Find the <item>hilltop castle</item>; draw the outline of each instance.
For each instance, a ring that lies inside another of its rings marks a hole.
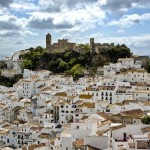
[[[47,49],[49,53],[58,51],[59,52],[63,52],[67,50],[75,50],[81,52],[79,53],[84,53],[81,47],[80,49],[77,45],[76,47],[76,43],[69,43],[67,39],[58,39],[58,43],[53,43],[52,45],[52,38],[51,34],[48,33],[46,36],[46,49]],[[94,42],[94,38],[90,38],[90,48],[93,53],[95,52],[97,53],[101,53],[99,52],[105,49],[110,49],[110,48],[114,47],[114,43],[108,44],[110,43],[96,43]]]
[[[93,52],[99,53],[101,51],[105,49],[109,49],[114,47],[114,43],[108,44],[110,43],[106,43],[100,44],[102,43],[96,43],[94,42],[94,38],[90,38],[90,48],[92,51]]]
[[[76,43],[69,43],[67,39],[61,39],[63,40],[59,39],[58,38],[58,43],[53,43],[52,45],[52,38],[51,34],[48,33],[46,36],[46,49],[47,49],[49,53],[57,51],[62,52],[64,52],[66,50],[70,50],[75,48],[76,47]]]

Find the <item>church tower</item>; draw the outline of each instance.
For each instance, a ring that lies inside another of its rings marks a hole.
[[[46,48],[48,51],[49,53],[51,50],[51,34],[48,33],[46,36]]]

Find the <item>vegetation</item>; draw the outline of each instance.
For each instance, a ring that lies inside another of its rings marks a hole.
[[[21,55],[20,54],[20,58],[24,59],[23,60],[22,66],[21,64],[22,69],[26,68],[27,69],[35,70],[42,69],[46,69],[51,71],[55,73],[64,73],[71,74],[75,77],[83,75],[84,69],[86,66],[90,66],[92,57],[91,58],[91,54],[88,48],[88,45],[85,45],[86,50],[84,54],[80,54],[79,52],[73,50],[69,50],[61,53],[56,52],[54,53],[47,53],[46,50],[40,47],[34,48],[36,49],[30,48],[29,50],[31,51],[25,54]]]
[[[20,74],[19,74],[15,75],[15,76],[11,78],[5,77],[0,75],[0,85],[10,87],[12,87],[14,83],[18,82],[18,80],[22,78],[22,75]]]
[[[143,124],[150,124],[150,116],[144,116],[141,121],[142,121]]]
[[[68,50],[64,52],[58,53],[60,52],[51,53],[47,53],[46,50],[41,47],[40,46],[34,49],[35,48],[30,48],[28,53],[19,56],[24,60],[21,66],[23,70],[24,68],[34,70],[42,69],[46,69],[51,71],[55,73],[65,73],[73,75],[74,78],[76,78],[80,76],[83,76],[84,70],[86,68],[90,69],[94,73],[96,69],[99,66],[93,66],[91,62],[92,62],[92,60],[96,54],[92,54],[90,51],[90,47],[88,44],[82,45],[84,44],[80,44],[79,46],[83,51],[84,49],[84,54],[78,52],[73,50]],[[108,61],[116,62],[118,58],[122,58],[129,57],[132,55],[129,48],[128,48],[124,45],[118,45],[113,48],[109,49],[105,49],[99,53],[101,54],[100,55],[107,58]],[[101,63],[104,64],[104,62]]]
[[[147,72],[150,73],[150,59],[147,65]]]
[[[0,69],[3,69],[7,67],[7,65],[4,61],[0,61]]]
[[[113,62],[116,63],[119,58],[126,58],[127,57],[128,58],[132,56],[131,50],[124,44],[120,45],[119,44],[109,49],[104,49],[104,50],[100,52],[100,54],[107,57],[109,61],[109,62]]]

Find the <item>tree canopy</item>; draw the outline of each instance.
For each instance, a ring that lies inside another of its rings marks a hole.
[[[46,69],[51,71],[55,73],[67,73],[71,74],[75,77],[80,75],[83,74],[83,70],[86,68],[96,67],[92,65],[92,59],[94,58],[92,52],[91,53],[89,44],[80,44],[79,47],[83,49],[81,50],[84,50],[84,53],[80,53],[74,50],[66,50],[65,52],[61,52],[47,53],[46,50],[39,46],[36,48],[30,48],[28,53],[21,55],[20,56],[23,60],[22,66],[21,64],[22,69],[26,68],[27,69],[35,70],[42,69]],[[105,49],[100,52],[100,56],[101,54],[104,58],[105,56],[109,62],[116,62],[118,58],[122,58],[129,57],[132,55],[129,48],[128,49],[126,45],[117,45],[110,49]],[[106,63],[104,62],[100,63],[102,64]]]
[[[142,121],[143,124],[150,124],[150,116],[144,116],[141,121]]]

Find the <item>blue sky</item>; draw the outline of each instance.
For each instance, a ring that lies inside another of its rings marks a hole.
[[[26,49],[32,47],[41,46],[45,47],[45,36],[48,32],[52,34],[52,41],[56,42],[58,38],[68,38],[70,42],[83,43],[88,43],[90,37],[94,37],[96,42],[105,43],[105,42],[119,44],[125,44],[131,49],[134,54],[145,55],[150,55],[150,0],[0,0],[0,54],[11,54],[15,51]]]

